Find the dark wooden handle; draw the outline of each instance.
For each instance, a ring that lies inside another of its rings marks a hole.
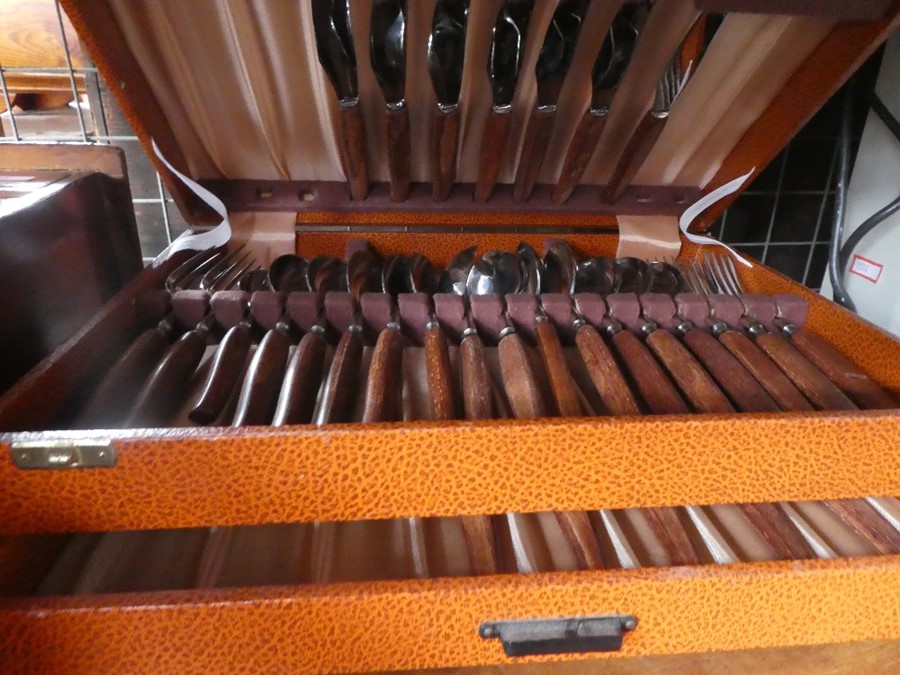
[[[685,414],[690,412],[688,407],[657,361],[642,342],[633,333],[623,330],[612,335],[612,342],[650,412],[656,414]]]
[[[288,364],[278,399],[272,423],[275,426],[290,424],[305,424],[311,422],[324,371],[325,352],[327,344],[320,332],[309,332],[302,338]]]
[[[457,418],[456,399],[453,384],[453,378],[447,341],[439,326],[433,326],[427,330],[424,339],[424,347],[429,395],[433,420],[448,420]]]
[[[683,337],[685,343],[739,410],[746,412],[777,412],[780,408],[763,387],[741,364],[722,343],[706,331],[695,328],[688,331]]]
[[[486,363],[483,343],[478,335],[473,334],[465,337],[460,344],[460,363],[465,417],[470,420],[481,419],[491,419],[494,415],[493,398],[490,377]]]
[[[582,416],[583,412],[576,386],[569,371],[561,343],[554,327],[548,320],[541,320],[536,323],[536,334],[538,347],[548,376],[551,391],[559,415],[566,417],[573,417]]]
[[[583,325],[576,331],[575,338],[578,349],[592,382],[609,413],[613,415],[640,415],[640,408],[612,353],[594,327],[589,325]]]
[[[853,530],[856,534],[865,540],[878,554],[887,555],[900,553],[900,533],[867,502],[863,498],[837,501],[824,501],[826,507]]]
[[[643,118],[629,140],[609,181],[601,194],[602,202],[613,203],[617,201],[628,187],[658,139],[666,123],[666,117],[659,118],[648,112]]]
[[[220,415],[237,383],[251,346],[251,326],[243,322],[229,329],[223,337],[215,353],[204,387],[189,414],[189,418],[194,422],[200,424],[209,424]]]
[[[514,333],[501,338],[498,349],[500,366],[503,383],[514,417],[520,419],[530,419],[548,416],[547,409],[524,345],[519,334]]]
[[[403,338],[400,330],[393,328],[386,328],[380,333],[372,354],[372,360],[366,384],[366,390],[362,422],[383,422],[396,421],[400,416],[400,403],[401,397]]]
[[[561,529],[572,549],[576,559],[581,569],[600,569],[606,566],[604,557],[600,549],[597,536],[590,521],[588,513],[584,511],[557,511],[555,514]]]
[[[349,187],[352,199],[357,201],[365,199],[368,193],[369,183],[366,152],[367,148],[365,126],[362,112],[359,104],[346,107],[341,107],[339,113],[339,129],[338,146],[341,162]]]
[[[183,399],[189,380],[202,359],[206,346],[207,331],[200,329],[195,329],[184,334],[171,346],[148,379],[135,400],[126,426],[136,427],[143,426],[153,426],[166,423]]]
[[[243,426],[268,424],[272,418],[277,395],[284,375],[291,339],[285,330],[274,329],[267,332],[260,343],[249,364],[239,396],[232,422],[232,426]]]
[[[482,136],[480,164],[474,192],[474,200],[478,202],[486,202],[491,195],[497,182],[506,146],[506,142],[511,119],[511,113],[499,113],[492,110],[486,121]]]
[[[527,200],[536,184],[553,128],[555,116],[555,109],[549,110],[543,110],[535,108],[528,123],[521,151],[515,179],[514,192],[514,199],[519,202]]]
[[[487,419],[493,417],[493,410],[489,376],[485,360],[483,344],[478,336],[473,334],[465,337],[460,346],[460,354],[465,413],[466,419]],[[450,419],[455,417],[452,393],[452,375],[446,341],[438,328],[428,330],[425,342],[429,384],[432,398],[432,408],[436,419]],[[477,575],[497,574],[499,569],[494,533],[489,517],[484,515],[461,516],[461,523],[472,570]],[[438,345],[438,337],[442,346],[433,346],[429,355],[429,338],[433,344]],[[440,411],[444,414],[451,413],[454,417],[438,417]],[[442,393],[435,394],[449,390],[450,400]]]
[[[100,427],[117,423],[125,412],[137,393],[161,358],[169,344],[165,333],[156,328],[145,331],[138,336],[112,366],[94,391],[85,405],[76,423],[77,428]]]
[[[647,335],[646,342],[695,410],[702,413],[722,413],[735,412],[734,408],[717,384],[677,338],[666,330],[658,329]]]
[[[665,550],[669,560],[671,566],[696,565],[703,563],[700,553],[679,518],[678,511],[671,507],[656,507],[642,511],[652,531]]]
[[[816,334],[803,327],[793,332],[790,339],[799,352],[822,371],[828,378],[861,407],[865,409],[892,409],[897,407],[897,403],[891,395],[885,391],[846,357]]]
[[[316,424],[348,421],[353,413],[353,408],[358,388],[363,347],[362,339],[359,332],[351,331],[342,335],[335,352],[327,378],[323,387],[322,400],[316,419]]]
[[[436,108],[432,116],[430,133],[432,193],[434,201],[443,201],[447,199],[456,179],[456,171],[459,141],[459,125],[460,117],[458,108],[449,113],[445,113]]]
[[[747,504],[740,504],[741,509],[750,522],[763,538],[779,559],[809,559],[817,557],[814,550],[779,505],[770,503]]]
[[[817,409],[828,410],[854,410],[858,407],[820,371],[785,339],[777,335],[769,333],[763,333],[756,336],[756,343],[778,366]]]
[[[582,118],[569,146],[558,180],[553,193],[553,200],[558,203],[566,202],[580,182],[583,174],[595,151],[605,127],[607,116],[592,115],[588,110]]]
[[[546,416],[547,411],[524,345],[519,335],[514,333],[501,339],[499,346],[499,355],[502,379],[514,416],[519,419],[528,419]],[[604,567],[604,559],[587,513],[582,511],[556,512],[556,517],[581,567],[585,569]]]
[[[746,335],[737,331],[729,330],[722,333],[719,337],[720,342],[727,348],[767,391],[772,398],[782,411],[810,411],[814,408],[791,381],[773,361]]]
[[[390,181],[390,200],[397,202],[404,201],[408,196],[410,184],[410,126],[408,109],[405,104],[396,109],[386,109],[386,142],[387,156]]]

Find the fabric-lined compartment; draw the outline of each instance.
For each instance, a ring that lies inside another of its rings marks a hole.
[[[72,595],[188,589],[437,578],[473,575],[464,540],[456,519],[420,518],[412,528],[408,519],[265,525],[208,529],[152,530],[59,535],[52,541],[40,536],[0,541],[7,575],[14,575],[33,565],[43,570],[26,586],[3,589],[3,595]],[[498,573],[524,574],[585,569],[573,557],[572,548],[554,513],[494,515],[490,517],[501,564]],[[703,506],[707,527],[693,528],[683,508],[679,526],[700,556],[700,565],[834,557],[821,552],[805,556],[784,556],[767,544],[753,524],[741,517],[738,505]],[[675,565],[664,544],[647,521],[647,509],[590,512],[596,542],[604,552],[604,569],[664,568]],[[821,540],[841,557],[878,556],[859,533],[834,519],[819,502],[784,505],[802,515],[795,527],[807,539],[807,528],[814,528]],[[885,508],[894,513],[900,512],[900,502],[893,498],[880,498]],[[900,554],[900,546],[883,553]],[[18,547],[18,556],[9,554]]]
[[[204,2],[175,7],[164,1],[139,5],[113,0],[112,7],[129,44],[162,105],[194,177],[343,180],[335,143],[337,101],[315,58],[315,43],[308,6],[255,2],[221,5]],[[702,185],[732,149],[742,133],[835,23],[829,19],[728,16],[709,49],[711,54],[731,53],[729,60],[706,58],[670,117],[667,132],[639,175],[639,183]],[[659,1],[611,111],[608,126],[582,182],[589,184],[603,183],[641,116],[650,105],[659,75],[697,12],[688,1]],[[481,130],[491,104],[485,66],[493,22],[499,3],[495,0],[474,0],[471,6],[462,96],[463,121],[458,180],[472,182],[479,162]],[[540,181],[552,183],[589,98],[589,72],[617,3],[592,7],[563,91],[551,148],[561,148],[545,160]],[[369,0],[352,0],[351,11],[356,48],[361,105],[367,120],[370,172],[375,180],[385,180],[383,101],[368,62]],[[431,0],[411,5],[409,19],[408,97],[413,138],[426,138],[434,97],[426,72],[424,52],[434,4]],[[553,7],[539,3],[531,22],[513,109],[514,122],[505,153],[500,182],[512,181],[523,133],[536,96],[533,69]],[[412,144],[412,180],[428,180],[428,143]],[[747,79],[729,77],[726,100],[714,107],[718,114],[710,115],[709,92],[720,92],[722,74],[744,71]],[[730,45],[762,31],[771,38],[753,41],[757,49],[729,51]],[[705,132],[692,141],[698,106],[704,107]],[[208,27],[198,42],[195,25]],[[197,72],[208,64],[208,77]],[[229,110],[225,124],[219,110]]]

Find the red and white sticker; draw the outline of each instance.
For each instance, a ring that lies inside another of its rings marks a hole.
[[[850,271],[851,273],[866,279],[873,283],[877,283],[883,271],[884,265],[858,255],[854,255],[852,261]]]

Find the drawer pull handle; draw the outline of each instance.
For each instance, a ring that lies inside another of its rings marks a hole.
[[[619,651],[622,646],[625,632],[635,630],[638,619],[632,615],[608,615],[602,616],[484,622],[479,629],[479,635],[485,639],[499,638],[507,657]]]
[[[117,452],[110,441],[101,440],[79,441],[68,439],[62,439],[54,441],[39,441],[35,442],[25,441],[12,443],[10,450],[13,462],[17,468],[25,470],[38,469],[108,468],[115,467],[117,462]]]

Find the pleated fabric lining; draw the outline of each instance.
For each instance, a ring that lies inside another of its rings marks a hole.
[[[175,0],[109,0],[110,6],[165,113],[194,178],[343,181],[335,139],[338,102],[318,62],[309,3],[254,0],[202,0],[186,3]],[[726,17],[696,74],[673,108],[666,128],[635,180],[639,184],[705,186],[744,133],[835,24],[834,20],[737,14]],[[607,180],[629,136],[652,103],[657,81],[697,14],[692,0],[657,0],[611,110],[606,129],[582,182],[600,185]],[[474,182],[480,158],[481,131],[492,104],[486,62],[499,0],[471,0],[461,101],[462,121],[458,181]],[[538,182],[554,183],[566,151],[590,99],[590,70],[620,2],[592,2],[560,100],[556,123]],[[413,181],[429,181],[428,134],[435,98],[427,72],[426,49],[436,0],[409,2],[407,99],[410,110]],[[369,61],[368,37],[371,0],[350,0],[358,69],[360,102],[365,115],[371,178],[386,182],[383,99]],[[513,121],[499,181],[512,182],[526,125],[536,100],[534,66],[556,2],[538,1],[529,27],[522,71],[513,104]]]

